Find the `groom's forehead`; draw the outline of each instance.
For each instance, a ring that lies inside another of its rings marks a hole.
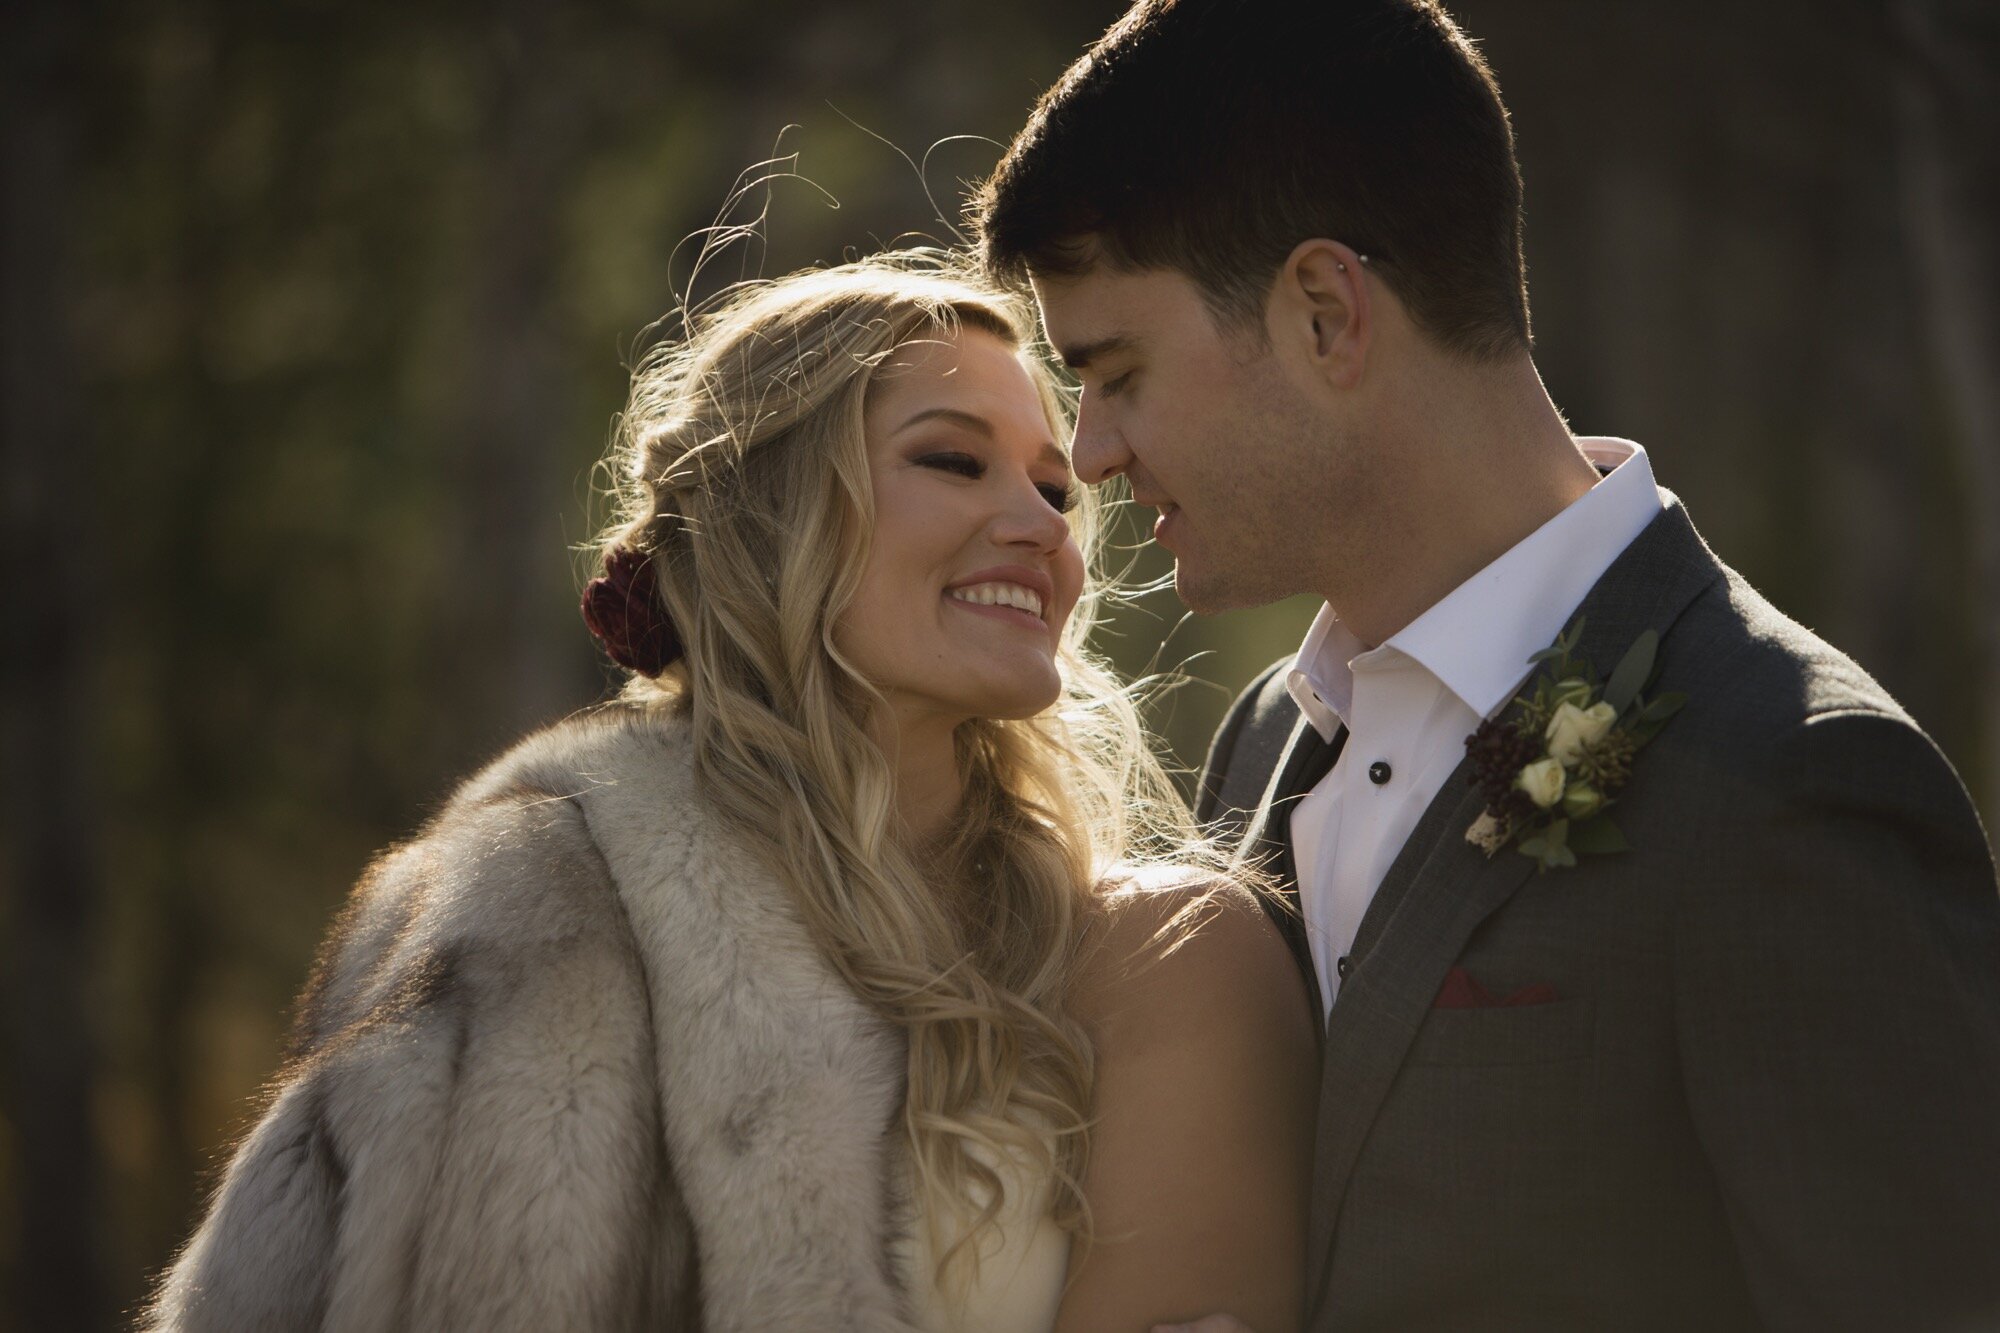
[[[1071,368],[1081,368],[1110,341],[1127,335],[1122,328],[1117,294],[1093,272],[1083,274],[1054,276],[1035,275],[1030,280],[1046,337],[1059,358]]]
[[[1150,334],[1199,306],[1199,295],[1184,276],[1168,270],[1123,271],[1101,265],[1076,275],[1034,275],[1031,280],[1049,344],[1066,365],[1077,370],[1115,353],[1134,349]]]

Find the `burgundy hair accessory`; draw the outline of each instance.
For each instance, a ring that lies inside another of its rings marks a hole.
[[[615,663],[649,677],[656,676],[685,653],[676,628],[659,600],[656,578],[650,556],[620,545],[606,554],[606,573],[587,583],[580,608],[587,625]]]

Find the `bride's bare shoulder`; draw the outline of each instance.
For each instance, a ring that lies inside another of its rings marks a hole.
[[[1087,969],[1089,995],[1077,1014],[1094,1040],[1093,1126],[1085,1190],[1101,1243],[1088,1249],[1064,1297],[1062,1328],[1147,1327],[1166,1315],[1229,1308],[1261,1328],[1296,1328],[1319,1065],[1311,1002],[1282,936],[1258,900],[1239,885],[1209,877],[1154,872],[1105,895],[1099,946]]]
[[[1238,882],[1198,868],[1158,865],[1122,869],[1106,880],[1086,946],[1079,993],[1083,1018],[1099,1023],[1181,1026],[1202,1012],[1231,1023],[1267,1017],[1290,1027],[1289,1014],[1304,1016],[1311,1005],[1290,953],[1262,899]]]

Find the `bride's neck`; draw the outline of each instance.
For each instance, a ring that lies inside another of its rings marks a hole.
[[[923,846],[943,839],[963,799],[963,778],[958,767],[953,726],[937,721],[917,724],[887,725],[878,739],[890,763],[898,819],[913,845]]]

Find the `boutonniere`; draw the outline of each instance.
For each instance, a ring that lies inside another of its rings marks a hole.
[[[1540,870],[1577,865],[1577,856],[1628,851],[1630,844],[1606,812],[1629,779],[1634,755],[1686,703],[1684,694],[1667,693],[1647,698],[1657,672],[1658,632],[1649,629],[1639,636],[1602,685],[1589,662],[1574,655],[1585,624],[1580,616],[1569,631],[1529,661],[1545,665],[1528,691],[1516,697],[1503,715],[1484,721],[1465,743],[1473,765],[1472,781],[1486,796],[1486,808],[1465,836],[1490,857],[1510,844],[1537,861]]]

